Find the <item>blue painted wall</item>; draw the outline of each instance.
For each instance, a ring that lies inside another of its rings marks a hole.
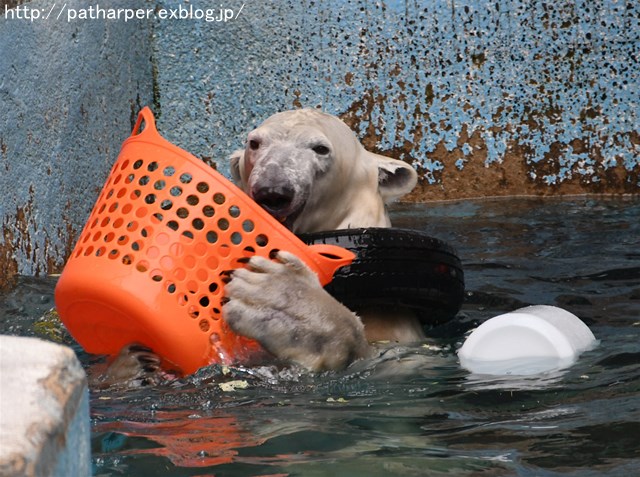
[[[390,151],[416,165],[428,184],[442,183],[446,175],[456,175],[473,162],[491,167],[501,165],[509,155],[519,162],[518,173],[528,175],[532,184],[555,185],[578,178],[584,186],[605,180],[606,171],[618,167],[625,191],[638,191],[640,166],[639,116],[640,108],[640,3],[634,1],[580,0],[570,2],[461,0],[399,1],[336,0],[262,2],[245,6],[237,19],[224,24],[197,22],[162,22],[156,28],[156,44],[163,122],[172,139],[186,145],[201,155],[218,159],[240,144],[243,133],[275,111],[300,106],[320,107],[347,120],[367,145],[380,151]],[[439,145],[456,157],[446,165],[437,151]],[[161,4],[174,9],[181,3],[166,1]],[[232,2],[227,5],[238,10],[242,2]]]
[[[101,5],[114,8],[184,9],[233,16],[220,22],[190,17],[131,21],[98,19],[21,21],[0,15],[0,118],[0,268],[5,272],[31,274],[59,269],[82,226],[140,104],[153,104],[164,136],[226,172],[228,153],[242,145],[245,134],[273,112],[296,107],[318,107],[344,118],[367,147],[414,163],[422,178],[415,200],[523,193],[610,192],[640,192],[640,2],[629,0],[582,0],[554,2],[538,0],[412,0],[398,1],[344,0],[229,2],[123,0]],[[24,4],[45,11],[53,2],[36,0]],[[70,0],[69,7],[82,8],[92,3]]]
[[[150,60],[150,24],[100,21],[69,22],[55,19],[58,10],[47,20],[25,19],[25,9],[17,18],[14,9],[7,17],[3,6],[0,15],[0,225],[0,287],[15,273],[30,275],[51,273],[61,268],[95,201],[123,141],[131,131],[132,119],[141,105],[152,101],[152,70]],[[47,13],[56,2],[46,1],[23,2],[22,7]],[[87,6],[87,1],[70,0],[64,4],[69,8]],[[124,7],[132,2],[125,0],[109,2],[112,7]]]

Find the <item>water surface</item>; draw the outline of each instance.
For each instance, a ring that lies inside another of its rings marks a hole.
[[[613,200],[580,198],[568,200],[516,199],[422,205],[398,205],[392,210],[393,225],[423,230],[456,246],[465,268],[468,297],[455,323],[433,331],[428,342],[416,347],[390,347],[372,362],[361,362],[340,373],[304,374],[295,369],[230,369],[211,366],[186,379],[153,388],[133,390],[94,390],[91,394],[94,474],[100,476],[265,476],[269,475],[334,476],[514,476],[637,476],[640,463],[640,199]],[[475,377],[460,368],[455,353],[470,328],[487,318],[530,304],[549,304],[567,308],[588,324],[601,344],[583,355],[573,367],[532,376]],[[36,319],[51,307],[54,279],[23,279],[17,289],[0,298],[1,333],[58,336]],[[89,370],[93,359],[74,347]],[[230,382],[232,390],[223,390],[220,384]],[[246,389],[232,387],[240,382]]]

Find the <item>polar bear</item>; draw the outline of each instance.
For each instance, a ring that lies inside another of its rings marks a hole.
[[[232,178],[249,196],[295,234],[349,228],[392,226],[385,205],[412,191],[417,181],[417,172],[406,163],[366,151],[346,124],[336,117],[313,109],[284,111],[270,117],[248,135],[245,149],[231,154],[230,167]],[[300,365],[312,371],[343,369],[354,361],[374,354],[370,343],[377,341],[416,342],[425,337],[418,320],[411,311],[377,306],[372,309],[349,310],[324,290],[315,274],[299,259],[290,253],[281,251],[271,260],[254,255],[243,268],[233,271],[225,288],[224,318],[236,333],[255,339],[279,360]],[[129,382],[147,384],[157,383],[161,360],[148,348],[138,343],[124,348],[101,379],[106,384]]]
[[[387,227],[391,226],[386,204],[410,192],[417,183],[417,174],[412,167],[404,162],[369,152],[362,146],[348,126],[336,117],[313,109],[304,109],[283,112],[273,115],[248,134],[245,149],[232,153],[230,168],[233,179],[249,196],[294,233],[303,233],[359,227]],[[370,341],[389,340],[404,343],[421,340],[425,336],[417,319],[409,311],[391,309],[349,310],[325,291],[312,271],[298,258],[288,252],[279,252],[272,261],[258,256],[251,258],[246,268],[235,270],[225,288],[227,301],[223,308],[223,316],[231,328],[237,333],[254,339],[279,359],[296,363],[314,371],[342,369],[355,360],[371,354]]]

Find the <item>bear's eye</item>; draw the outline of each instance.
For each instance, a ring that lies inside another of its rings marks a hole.
[[[259,149],[260,145],[260,141],[254,139],[249,141],[249,147],[251,150],[255,150]]]
[[[312,147],[312,150],[316,153],[320,155],[325,155],[329,154],[330,151],[329,148],[323,145],[317,145]]]

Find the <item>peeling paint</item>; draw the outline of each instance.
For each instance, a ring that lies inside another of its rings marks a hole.
[[[153,104],[162,134],[228,175],[227,155],[242,145],[246,133],[277,110],[314,106],[344,118],[368,149],[403,159],[418,169],[422,181],[412,200],[473,197],[499,194],[636,193],[640,192],[640,3],[628,0],[576,0],[568,3],[537,0],[416,0],[394,1],[351,0],[247,2],[238,18],[223,24],[192,20],[133,22],[23,22],[0,17],[0,108],[3,126],[0,130],[0,222],[4,228],[0,237],[0,284],[15,273],[32,274],[58,270],[88,214],[140,106]],[[182,0],[159,0],[157,7],[177,8]],[[190,0],[194,8],[212,8],[210,1]],[[131,7],[126,0],[114,0],[109,7]],[[45,0],[32,0],[33,9],[51,5]],[[239,12],[240,1],[230,0],[229,6]],[[80,0],[70,0],[68,7],[84,5]]]
[[[0,244],[0,268],[3,272],[0,276],[0,291],[6,288],[12,287],[15,283],[15,278],[18,272],[18,263],[13,253],[13,249],[14,237],[12,229],[3,224],[2,237],[3,241]]]
[[[425,191],[431,184],[441,190],[447,176],[454,176],[483,160],[481,171],[507,167],[526,175],[523,192],[542,191],[538,186],[553,186],[548,192],[561,190],[556,186],[574,184],[586,192],[604,187],[612,192],[638,192],[640,167],[639,115],[640,107],[640,3],[620,0],[578,0],[574,2],[457,0],[378,2],[359,0],[333,0],[252,4],[238,21],[218,28],[172,23],[157,24],[156,56],[160,71],[158,82],[163,98],[163,127],[173,141],[202,156],[218,158],[219,169],[226,171],[225,156],[240,144],[245,133],[275,111],[301,106],[318,107],[342,117],[372,150],[391,153],[415,165],[421,172]],[[440,147],[459,156],[451,166],[439,156]],[[607,182],[611,169],[624,176],[623,181]],[[162,6],[175,7],[178,2],[164,1]],[[486,194],[496,184],[486,184]],[[519,192],[507,187],[506,193]]]
[[[130,112],[149,102],[152,97],[150,54],[150,24],[90,21],[75,24],[62,21],[23,21],[0,16],[0,178],[0,225],[0,288],[10,282],[14,274],[33,275],[59,271],[88,215],[121,145],[131,130]],[[29,8],[51,8],[51,1],[29,1]],[[83,3],[78,0],[69,0],[67,7],[80,7]],[[112,6],[128,6],[126,0],[117,0]],[[133,43],[143,48],[130,48]]]

